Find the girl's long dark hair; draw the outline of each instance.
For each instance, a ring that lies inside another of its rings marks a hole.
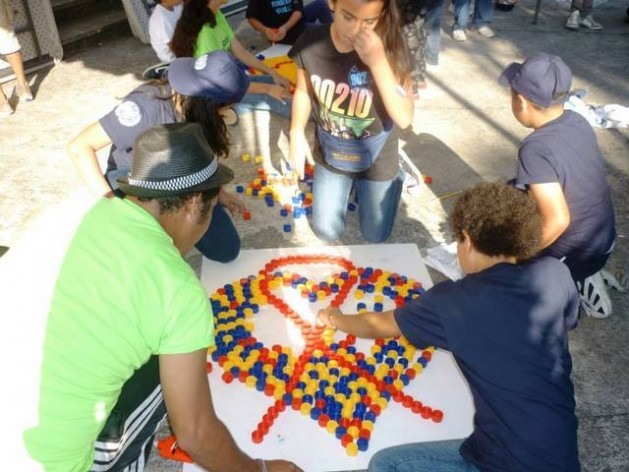
[[[211,98],[186,96],[180,95],[182,114],[181,118],[186,122],[193,123],[198,123],[201,127],[205,137],[213,152],[219,157],[225,158],[228,157],[230,148],[230,135],[223,119],[219,112],[219,110],[222,105],[216,104]],[[147,82],[147,85],[157,88],[157,92],[150,95],[157,100],[168,100],[172,102],[174,92],[168,93],[167,83],[167,79],[158,79]],[[148,93],[146,92],[135,92],[138,93]]]
[[[188,0],[184,5],[181,17],[178,21],[170,44],[170,48],[176,57],[193,57],[195,47],[198,35],[202,28],[207,23],[212,27],[216,27],[216,19],[214,14],[208,6],[208,0]]]
[[[229,153],[229,133],[223,119],[218,111],[219,107],[212,99],[203,97],[181,96],[182,113],[186,122],[200,124],[203,130],[205,136],[211,148],[218,157],[227,157]]]
[[[394,73],[400,80],[404,84],[408,84],[410,77],[410,64],[406,44],[402,35],[402,21],[396,0],[364,0],[367,1],[383,1],[384,4],[381,17],[376,28],[376,32],[381,36],[385,51],[387,51],[389,61]]]

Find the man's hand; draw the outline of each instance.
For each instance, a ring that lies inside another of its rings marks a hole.
[[[245,204],[240,198],[233,194],[221,188],[218,197],[218,202],[224,206],[232,215],[239,213],[241,214],[248,210]]]
[[[354,38],[354,47],[361,60],[371,69],[379,64],[381,60],[386,60],[386,57],[383,44],[381,39],[372,29],[361,29],[358,34]]]

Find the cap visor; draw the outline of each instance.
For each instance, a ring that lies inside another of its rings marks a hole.
[[[192,84],[190,80],[190,73],[187,71],[193,69],[195,59],[191,58],[178,58],[170,64],[168,72],[168,81],[172,89],[181,95],[189,96],[193,93]]]
[[[513,62],[509,65],[501,74],[498,80],[499,84],[506,86],[510,86],[513,79],[522,66],[522,64]]]

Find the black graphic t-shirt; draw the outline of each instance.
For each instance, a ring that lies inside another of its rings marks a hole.
[[[319,135],[326,134],[333,138],[339,138],[348,142],[369,147],[376,137],[393,129],[393,123],[386,110],[369,69],[360,59],[357,52],[341,53],[336,50],[331,37],[330,25],[322,25],[316,28],[310,28],[304,32],[288,53],[292,60],[306,72],[310,97]],[[370,168],[354,176],[374,180],[389,180],[396,175],[398,168],[397,151],[390,150],[393,139],[388,139],[387,144]],[[317,151],[314,157],[332,171],[339,172],[338,168],[330,167]],[[321,145],[321,136],[317,136],[317,143]]]
[[[157,125],[173,123],[177,121],[171,97],[172,93],[169,84],[161,87],[145,84],[135,89],[115,108],[98,121],[112,142],[107,168],[107,173],[116,169],[130,169],[132,158],[133,145],[136,138],[139,134]]]
[[[250,0],[246,12],[246,18],[255,18],[268,28],[278,28],[284,25],[295,11],[299,11],[303,13],[303,0]],[[297,39],[306,28],[306,24],[303,16],[300,21],[291,28],[287,33],[285,37],[280,43],[287,44],[294,44]]]

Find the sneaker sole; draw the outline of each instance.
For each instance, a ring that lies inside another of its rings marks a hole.
[[[149,67],[143,71],[142,76],[143,80],[151,80],[160,78],[164,77],[165,74],[169,67],[169,63],[160,63]]]
[[[602,273],[600,272],[585,279],[584,286],[579,287],[580,304],[588,316],[599,318],[605,318],[611,315],[613,311],[612,303],[607,291]]]
[[[612,288],[622,293],[626,293],[629,289],[629,280],[624,270],[617,271],[613,274],[605,270],[601,270],[601,275],[605,284],[607,288]]]
[[[589,307],[582,303],[580,307],[580,309],[584,312],[586,316],[597,319],[601,319],[608,318],[611,314],[612,313],[608,314],[601,313]]]

